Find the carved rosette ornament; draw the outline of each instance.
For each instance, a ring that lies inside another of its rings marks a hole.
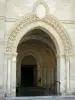
[[[18,23],[16,23],[15,27],[10,31],[8,37],[6,47],[6,52],[12,52],[13,44],[16,38],[20,31],[21,30],[23,29],[21,28],[27,27],[25,26],[38,21],[39,22],[40,21],[46,23],[48,25],[53,26],[51,27],[55,29],[54,30],[58,33],[64,44],[64,46],[66,54],[67,54],[71,53],[72,49],[72,47],[68,34],[57,18],[56,18],[52,15],[48,13],[49,11],[49,9],[46,3],[42,0],[39,1],[35,3],[37,4],[34,5],[33,12],[24,16],[20,19],[19,19]]]

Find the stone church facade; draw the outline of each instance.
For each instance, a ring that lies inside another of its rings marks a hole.
[[[58,94],[59,90],[61,95],[74,95],[75,93],[75,10],[75,0],[32,0],[34,1],[28,0],[0,0],[0,91],[4,93],[5,95],[10,96],[16,96],[16,88],[18,83],[23,85],[25,84],[32,87],[34,86],[39,87],[45,87],[50,88],[56,81],[56,93]],[[21,68],[26,65],[25,70],[31,75],[26,78],[29,83],[25,82],[26,77],[25,77],[21,77],[25,74],[22,75],[23,72]],[[30,74],[29,70],[34,70],[32,71],[34,75]],[[29,67],[28,69],[26,69],[28,65]],[[34,67],[31,67],[29,66],[33,66]],[[29,77],[31,76],[34,78]],[[32,80],[30,81],[29,82],[28,80]]]

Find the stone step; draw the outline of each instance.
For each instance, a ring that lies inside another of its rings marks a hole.
[[[27,87],[29,88],[20,88],[17,92],[17,96],[49,96],[51,94],[54,94],[54,90],[53,93],[52,92],[52,90],[50,93],[49,89],[45,88],[41,88],[33,87],[35,88],[31,87]]]
[[[75,100],[75,96],[38,96],[34,97],[8,97],[4,99],[6,100]]]

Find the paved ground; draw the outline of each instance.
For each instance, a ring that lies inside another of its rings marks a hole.
[[[40,96],[36,97],[9,97],[4,100],[75,100],[75,96],[64,96],[66,97],[62,96]]]

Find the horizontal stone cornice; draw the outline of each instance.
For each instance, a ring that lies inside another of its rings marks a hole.
[[[0,16],[0,20],[4,20],[6,22],[15,22],[19,19],[17,18],[7,18],[4,16]]]
[[[19,18],[20,17],[16,18],[8,18],[4,16],[0,16],[0,20],[5,20],[7,22],[16,22]],[[59,20],[61,23],[66,24],[75,24],[75,20]]]
[[[75,24],[75,20],[60,20],[60,22],[62,22],[64,24]]]
[[[0,20],[5,20],[5,17],[4,16],[0,16]]]

